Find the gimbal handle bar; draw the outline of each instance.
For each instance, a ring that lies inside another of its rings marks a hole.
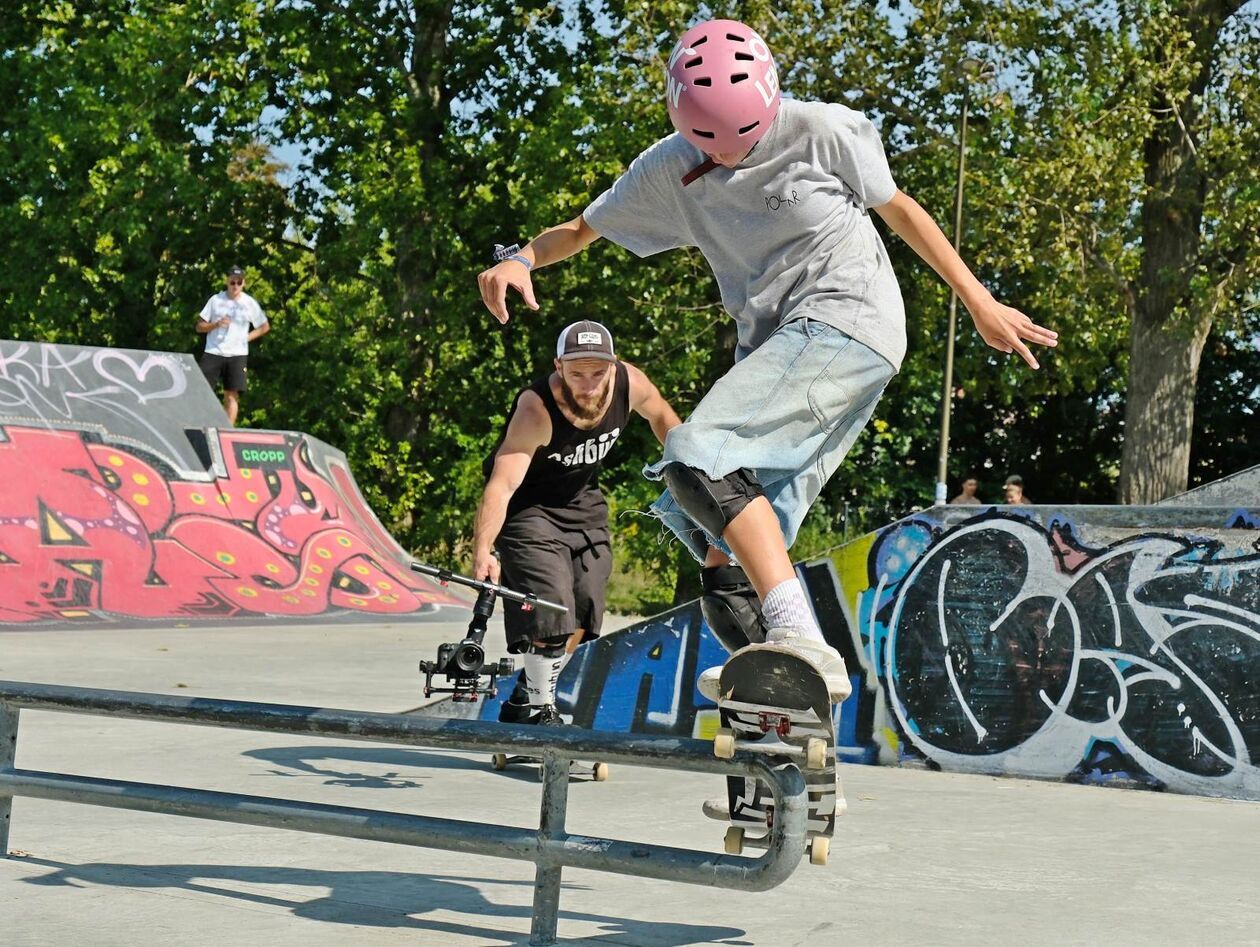
[[[453,582],[483,592],[490,592],[502,598],[520,603],[525,611],[536,607],[540,607],[562,612],[569,611],[566,606],[542,599],[532,593],[521,593],[489,581],[473,579],[447,570],[413,561],[410,565],[412,571],[432,577],[444,585]]]

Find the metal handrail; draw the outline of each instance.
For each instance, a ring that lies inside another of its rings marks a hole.
[[[573,867],[741,890],[766,890],[783,882],[797,868],[805,852],[806,790],[800,770],[787,760],[739,750],[732,759],[716,759],[710,742],[692,739],[506,724],[13,682],[0,682],[0,855],[7,855],[12,797],[21,796],[169,814],[451,850],[534,862],[537,870],[530,944],[553,944],[556,938],[562,868]],[[543,759],[542,799],[539,830],[400,813],[14,768],[20,708],[111,717],[464,750],[504,751]],[[570,760],[591,758],[626,765],[755,777],[770,787],[775,811],[764,854],[750,858],[567,833],[565,826]]]

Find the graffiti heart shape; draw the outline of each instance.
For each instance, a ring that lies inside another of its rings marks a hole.
[[[186,391],[188,386],[187,378],[178,360],[168,355],[149,352],[139,365],[127,352],[106,349],[94,353],[93,366],[101,378],[133,394],[139,403],[178,397]],[[167,388],[145,391],[134,386],[131,382],[143,385],[151,372],[163,372],[168,380]],[[106,366],[110,363],[124,367],[129,374],[129,380],[125,380],[114,373]]]

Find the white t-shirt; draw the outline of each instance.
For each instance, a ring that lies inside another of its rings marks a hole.
[[[232,320],[227,327],[211,329],[207,334],[205,353],[227,357],[247,355],[249,350],[248,336],[251,330],[266,324],[267,320],[256,300],[243,291],[234,301],[225,290],[214,295],[208,300],[200,314],[201,320],[212,324],[225,316]]]
[[[598,233],[642,257],[675,247],[695,246],[703,253],[717,280],[724,307],[737,322],[737,360],[755,350],[779,325],[804,316],[832,325],[874,349],[897,369],[906,350],[904,305],[887,253],[866,211],[889,201],[897,191],[876,129],[864,115],[843,105],[785,99],[771,127],[752,152],[736,169],[717,167],[684,187],[680,179],[704,160],[704,155],[676,132],[645,150],[609,189],[586,208],[583,218]]]

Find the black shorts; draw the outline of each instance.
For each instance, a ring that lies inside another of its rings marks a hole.
[[[525,612],[518,603],[504,601],[503,612],[508,651],[514,654],[527,652],[533,640],[566,640],[577,627],[584,630],[583,641],[598,637],[605,608],[605,589],[612,570],[612,559],[609,533],[606,526],[584,530],[563,529],[542,516],[517,516],[506,523],[495,544],[501,560],[501,583],[507,587],[567,606],[570,611],[565,615],[543,607]]]
[[[221,378],[224,379],[224,390],[229,391],[244,392],[247,386],[247,356],[226,356],[203,353],[200,364],[204,376],[212,388],[216,387]]]

